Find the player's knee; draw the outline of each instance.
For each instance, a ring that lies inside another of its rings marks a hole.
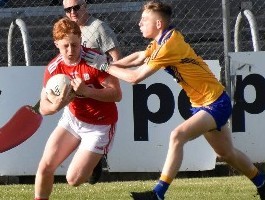
[[[177,146],[180,145],[184,145],[187,141],[186,137],[185,136],[185,132],[181,129],[179,128],[174,129],[171,133],[170,138],[170,143]]]
[[[38,169],[37,173],[42,175],[43,176],[49,176],[54,174],[55,170],[55,168],[50,165],[46,164],[40,164],[38,168]]]
[[[234,152],[232,151],[224,151],[226,150],[222,151],[216,152],[217,154],[218,160],[225,162],[229,162],[230,160],[234,158]]]
[[[67,182],[70,186],[76,187],[82,184],[83,182],[84,184],[84,180],[82,179],[78,176],[74,176],[67,174],[66,178]]]
[[[73,187],[77,187],[82,184],[80,183],[75,181],[67,180],[68,184],[69,185]]]
[[[72,177],[68,177],[67,175],[66,180],[67,178],[67,183],[71,186],[76,187],[80,185],[81,184],[78,180],[78,179]]]

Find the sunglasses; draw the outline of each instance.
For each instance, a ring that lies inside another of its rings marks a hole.
[[[81,4],[79,5],[72,6],[70,7],[64,8],[64,11],[67,13],[71,13],[72,10],[76,12],[77,10],[78,12],[83,4]]]

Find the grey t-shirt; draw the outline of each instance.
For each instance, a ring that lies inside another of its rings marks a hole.
[[[91,16],[90,16],[86,24],[86,26],[81,27],[82,37],[82,45],[85,47],[95,49],[101,52],[101,53],[105,53],[109,50],[115,47],[118,47],[118,43],[116,35],[113,30],[109,27],[107,23],[95,18]]]

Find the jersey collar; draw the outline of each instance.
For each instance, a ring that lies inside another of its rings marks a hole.
[[[173,26],[169,26],[168,28],[163,31],[161,36],[158,41],[158,44],[161,45],[162,44],[164,40],[168,39],[171,35],[172,34],[168,34],[168,35],[166,34],[174,28]]]

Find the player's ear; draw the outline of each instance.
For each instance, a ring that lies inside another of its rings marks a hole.
[[[157,29],[161,29],[162,25],[162,21],[160,20],[156,20],[156,25]]]
[[[54,41],[55,46],[58,48],[60,48],[58,46],[58,42],[56,41]]]

